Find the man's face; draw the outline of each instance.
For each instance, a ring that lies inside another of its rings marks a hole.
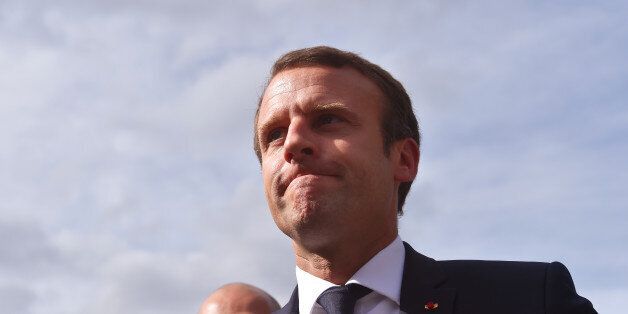
[[[298,244],[313,248],[326,246],[352,237],[358,239],[369,236],[396,231],[396,197],[398,185],[394,173],[396,156],[385,156],[381,128],[381,117],[383,109],[383,98],[378,87],[357,71],[348,67],[338,69],[329,67],[305,67],[282,71],[272,79],[263,96],[257,122],[258,138],[262,159],[262,170],[266,196],[273,218],[280,229]]]

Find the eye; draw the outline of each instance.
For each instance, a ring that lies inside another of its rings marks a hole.
[[[335,123],[344,121],[343,120],[343,119],[336,115],[330,114],[323,114],[317,118],[316,123],[319,126]]]
[[[267,143],[269,143],[281,138],[282,137],[284,133],[284,129],[280,128],[276,128],[278,129],[274,129],[270,132],[268,134],[266,138]]]

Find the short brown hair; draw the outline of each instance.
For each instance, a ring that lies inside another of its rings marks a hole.
[[[420,133],[417,120],[413,110],[410,98],[401,83],[385,70],[354,53],[326,46],[317,46],[292,51],[281,56],[274,64],[271,69],[270,77],[264,89],[265,90],[273,77],[282,71],[301,67],[326,66],[337,68],[348,66],[360,72],[379,87],[384,96],[385,103],[382,121],[382,128],[384,147],[384,153],[389,154],[391,144],[398,140],[408,138],[414,139],[420,148]],[[398,202],[397,209],[399,215],[403,214],[402,208],[413,181],[401,183],[398,192]],[[255,116],[254,129],[254,150],[261,164],[261,152],[258,139],[257,128],[257,122],[263,94],[260,98]]]

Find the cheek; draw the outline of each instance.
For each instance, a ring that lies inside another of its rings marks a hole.
[[[376,138],[371,139],[366,137],[355,141],[341,140],[336,140],[333,145],[334,153],[338,156],[340,156],[355,167],[364,167],[366,172],[370,170],[368,168],[381,163],[383,159],[387,159],[384,153],[383,144]]]
[[[273,156],[265,156],[262,161],[262,175],[264,184],[264,188],[268,196],[272,188],[273,179],[280,169],[282,164],[281,160],[277,158],[273,158]]]
[[[351,150],[350,160],[348,161],[352,170],[364,189],[372,189],[376,186],[380,186],[383,184],[392,184],[393,176],[391,165],[391,160],[385,156],[383,148],[377,145],[376,141],[371,142],[371,143],[358,147],[354,150]]]
[[[327,150],[333,155],[332,157],[345,159],[349,159],[349,160],[353,159],[355,155],[354,146],[351,142],[344,139],[336,139],[331,142],[331,146]]]

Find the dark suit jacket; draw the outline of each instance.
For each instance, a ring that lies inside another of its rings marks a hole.
[[[590,302],[577,294],[571,277],[565,266],[558,262],[549,263],[529,262],[477,261],[436,261],[413,250],[411,246],[404,242],[406,252],[401,290],[400,305],[401,311],[406,313],[463,314],[582,314],[597,313]],[[296,287],[289,302],[276,313],[298,313],[298,290]],[[438,303],[438,307],[431,310],[425,310],[427,302]]]

